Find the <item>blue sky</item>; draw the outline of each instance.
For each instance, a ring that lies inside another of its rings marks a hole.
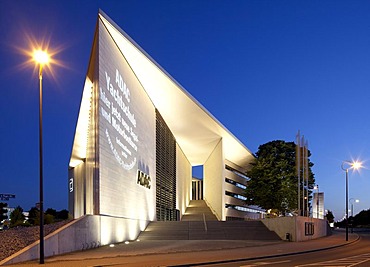
[[[361,200],[355,207],[355,212],[370,208],[370,176],[370,128],[368,124],[370,109],[370,1],[218,1],[112,1],[27,1],[1,0],[0,5],[0,78],[1,84],[0,129],[0,193],[15,193],[17,198],[8,202],[10,206],[21,205],[26,211],[38,201],[38,78],[33,66],[22,64],[29,59],[19,49],[30,49],[29,40],[49,40],[50,47],[60,52],[54,57],[64,65],[44,72],[44,136],[45,208],[51,207],[57,209],[67,208],[67,170],[82,91],[99,7],[109,16],[167,71],[254,153],[260,144],[279,139],[293,142],[298,129],[308,140],[317,184],[325,194],[325,208],[333,211],[337,220],[345,214],[345,174],[341,169],[342,160],[361,159],[366,167],[359,173],[349,173],[349,196]]]

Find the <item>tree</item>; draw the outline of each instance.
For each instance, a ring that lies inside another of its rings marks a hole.
[[[62,210],[57,212],[56,217],[57,220],[65,220],[69,218],[69,212],[65,209]]]
[[[55,209],[49,208],[45,211],[44,222],[46,224],[54,223],[55,219],[57,215],[57,211]]]
[[[7,209],[5,208],[9,205],[6,203],[0,203],[0,222],[2,222],[4,220],[8,219],[7,213]]]
[[[267,210],[276,210],[278,214],[284,215],[287,213],[296,211],[298,206],[297,202],[298,196],[298,180],[296,170],[296,146],[294,142],[287,142],[280,140],[275,140],[259,146],[255,161],[252,163],[252,167],[247,173],[249,179],[245,192],[247,205],[256,205]],[[311,195],[315,181],[311,168],[313,165],[309,160],[309,188],[310,189],[309,195]],[[308,150],[308,159],[311,153]]]
[[[45,214],[49,214],[55,217],[57,216],[57,211],[55,209],[49,208],[45,211]]]
[[[366,226],[370,225],[370,209],[366,210],[363,210],[354,217],[354,224],[357,225]]]
[[[328,210],[326,216],[326,218],[329,223],[333,223],[334,221],[334,216],[332,212],[333,211]]]
[[[49,224],[54,223],[55,219],[55,217],[53,215],[49,214],[45,214],[44,219],[44,224]]]
[[[33,207],[29,210],[28,221],[31,225],[39,225],[40,217],[40,212],[38,208],[34,207]]]
[[[19,206],[18,206],[11,212],[10,217],[10,225],[11,227],[15,227],[23,224],[25,220],[25,217],[23,213],[23,209]]]

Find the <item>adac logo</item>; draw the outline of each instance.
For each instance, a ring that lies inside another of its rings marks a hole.
[[[137,184],[138,184],[146,188],[150,189],[151,187],[151,179],[149,175],[145,173],[140,170],[138,170],[137,179]]]

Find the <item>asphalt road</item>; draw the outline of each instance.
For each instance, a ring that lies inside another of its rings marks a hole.
[[[323,266],[327,267],[331,266],[340,267],[350,266],[363,267],[370,267],[370,233],[357,233],[361,236],[359,240],[349,245],[331,249],[288,256],[277,257],[259,260],[239,261],[224,262],[217,264],[209,264],[205,263],[200,265],[190,265],[193,266],[197,266],[216,267],[220,266],[227,267],[248,267],[265,266],[287,267],[292,266],[296,267],[315,266]]]
[[[358,241],[358,234],[350,234],[349,242],[345,241],[344,231],[335,231],[331,236],[304,242],[286,242],[282,241],[266,242],[234,241],[218,241],[214,240],[204,241],[189,240],[181,241],[149,241],[133,242],[128,245],[121,243],[113,247],[105,246],[95,249],[70,253],[47,258],[45,262],[45,266],[62,267],[101,267],[112,267],[123,266],[127,267],[164,266],[280,266],[370,266],[370,233],[361,233]],[[40,266],[36,260],[10,266],[25,267],[33,267]],[[235,260],[248,258],[260,259],[261,260]],[[276,256],[278,255],[291,255],[289,256]]]

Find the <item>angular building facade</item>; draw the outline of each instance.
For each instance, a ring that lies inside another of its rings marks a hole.
[[[90,59],[81,102],[69,167],[69,208],[71,215],[75,218],[87,215],[96,216],[98,222],[91,227],[98,227],[102,245],[136,238],[151,220],[180,220],[191,200],[195,196],[203,198],[219,220],[236,219],[244,219],[249,213],[256,214],[261,211],[244,206],[243,192],[248,180],[245,174],[255,156],[197,101],[106,15],[100,11],[98,17]],[[192,181],[192,166],[203,165],[203,179],[201,183]]]

